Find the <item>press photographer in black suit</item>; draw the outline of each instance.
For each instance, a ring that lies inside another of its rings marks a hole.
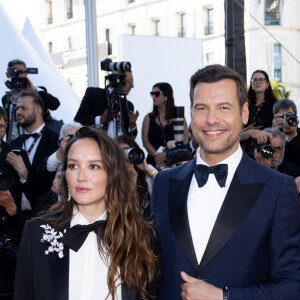
[[[74,119],[75,121],[80,123],[83,125],[97,125],[102,127],[106,124],[108,112],[109,104],[108,96],[105,89],[103,89],[96,87],[89,87],[86,91],[78,111]],[[130,127],[134,138],[137,136],[136,120],[137,120],[139,114],[137,110],[134,114],[134,106],[129,100],[123,101],[125,100],[123,96],[120,97],[121,106],[123,114],[123,120],[125,132],[123,133],[130,135]],[[125,72],[126,75],[125,80],[125,84],[122,89],[123,89],[123,95],[127,96],[132,88],[134,87],[134,82],[132,72],[131,70]],[[114,122],[110,121],[107,129],[108,133],[111,137],[115,137],[115,129],[113,126]],[[110,85],[107,90],[111,93],[113,89]],[[129,114],[129,120],[128,117],[128,112]]]

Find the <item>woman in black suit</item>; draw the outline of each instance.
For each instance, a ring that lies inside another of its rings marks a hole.
[[[139,213],[139,205],[133,177],[128,170],[123,150],[103,132],[93,128],[83,127],[76,132],[75,137],[68,142],[63,163],[61,201],[55,204],[51,208],[38,218],[27,222],[23,233],[17,265],[15,288],[15,299],[50,299],[120,299],[124,300],[141,299],[149,299],[150,289],[157,272],[157,258],[150,247],[152,232],[151,224],[147,223]]]

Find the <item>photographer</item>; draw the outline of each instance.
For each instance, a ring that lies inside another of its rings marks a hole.
[[[271,149],[272,154],[268,155],[263,155],[261,151],[257,151],[257,148],[254,152],[254,156],[255,160],[284,174],[289,175],[295,178],[300,176],[300,168],[291,162],[285,157],[286,135],[276,127],[265,128],[264,130],[272,135],[271,141],[269,145],[267,144],[260,147],[260,149],[265,146],[270,146],[274,149]]]
[[[106,127],[107,121],[110,121],[106,129],[111,137],[115,137],[117,135],[115,126],[117,117],[114,113],[109,116],[111,120],[107,120],[110,109],[109,109],[113,101],[112,96],[113,92],[117,89],[114,85],[113,76],[110,77],[109,86],[104,89],[96,87],[88,87],[86,91],[74,120],[84,125],[97,125],[102,127]],[[120,86],[121,92],[119,111],[121,109],[122,113],[122,117],[120,121],[123,123],[125,132],[123,134],[132,135],[134,139],[137,135],[136,121],[139,114],[137,110],[134,114],[134,106],[126,97],[134,86],[134,82],[132,72],[130,68],[123,69],[121,73],[113,73],[109,75],[116,75],[124,76],[124,80],[120,80],[123,84]],[[119,71],[107,67],[103,70],[110,71]]]
[[[274,117],[273,120],[273,126],[277,127],[285,133],[287,137],[287,140],[285,150],[285,154],[286,158],[292,162],[300,168],[300,155],[299,157],[300,149],[300,136],[298,133],[299,129],[298,128],[299,121],[297,115],[297,109],[295,104],[292,100],[284,99],[279,101],[274,105],[273,110]]]
[[[10,90],[2,98],[2,106],[6,109],[9,119],[13,119],[13,123],[10,131],[8,125],[7,131],[8,141],[15,139],[20,133],[20,128],[18,127],[14,118],[14,107],[21,91],[25,90],[30,91],[38,92],[42,99],[44,103],[45,110],[44,111],[44,118],[45,122],[50,129],[58,133],[63,123],[62,119],[59,121],[54,119],[51,115],[49,110],[56,110],[60,105],[60,101],[55,97],[48,93],[46,88],[41,86],[35,87],[32,83],[26,74],[37,74],[38,70],[37,68],[27,68],[25,62],[18,59],[16,59],[9,62],[7,70],[6,75],[8,79],[5,83]]]

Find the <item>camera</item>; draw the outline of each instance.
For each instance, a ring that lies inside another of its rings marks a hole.
[[[275,154],[275,150],[274,148],[271,144],[269,138],[266,144],[257,144],[257,140],[255,138],[253,141],[253,145],[256,150],[257,148],[257,152],[259,153],[265,158],[273,157],[274,152]]]
[[[128,161],[135,165],[139,164],[143,162],[145,157],[144,153],[142,149],[133,147],[133,148],[123,148],[125,156]]]
[[[102,61],[101,62],[101,70],[105,71],[118,72],[123,72],[130,71],[131,69],[131,63],[126,61],[118,62],[112,62],[112,60],[108,58]]]
[[[27,88],[27,86],[28,82],[26,77],[19,77],[21,73],[22,75],[23,73],[32,74],[38,74],[38,68],[27,68],[26,70],[22,70],[18,68],[8,68],[7,71],[10,75],[11,77],[11,81],[7,80],[5,83],[8,88],[12,90],[23,90]]]
[[[176,145],[180,145],[183,144],[184,140],[184,107],[175,107],[175,105],[172,109],[172,113],[173,121],[172,120],[173,125],[174,139],[176,141]]]
[[[297,115],[290,112],[288,112],[285,116],[281,116],[281,118],[285,118],[286,122],[289,127],[296,127],[297,125]]]

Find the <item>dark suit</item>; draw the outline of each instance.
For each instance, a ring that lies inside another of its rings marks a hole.
[[[58,149],[58,134],[52,131],[46,126],[41,137],[34,156],[31,166],[31,172],[26,182],[28,188],[29,196],[27,193],[26,195],[31,204],[32,210],[36,208],[37,204],[36,202],[38,197],[40,197],[44,195],[50,190],[55,173],[45,173],[45,176],[37,176],[39,173],[39,169],[43,160],[47,158],[52,154]],[[22,148],[24,141],[24,134],[19,136],[19,137],[12,141],[12,144],[19,148]]]
[[[63,249],[64,256],[63,258],[59,258],[56,252],[45,256],[45,252],[48,248],[50,244],[46,242],[42,244],[41,239],[45,230],[39,226],[43,224],[40,220],[31,220],[26,223],[24,230],[17,263],[14,300],[31,300],[35,299],[52,300],[68,300],[69,276],[69,249],[67,248]],[[137,295],[134,286],[129,291],[125,284],[122,284],[122,300],[131,300],[140,299]],[[63,232],[63,229],[58,231]],[[65,227],[68,228],[69,224]]]
[[[281,174],[250,159],[244,154],[234,176],[217,218],[200,264],[198,264],[194,248],[189,224],[187,208],[187,198],[196,159],[176,168],[158,173],[153,186],[151,205],[157,228],[157,232],[162,254],[162,273],[161,288],[159,299],[170,300],[181,299],[180,295],[182,280],[179,271],[184,271],[191,276],[203,279],[207,282],[221,288],[228,286],[231,300],[286,299],[299,299],[300,291],[300,207],[298,201],[295,183],[291,177]]]
[[[97,88],[93,87],[89,87],[86,91],[74,120],[84,125],[95,125],[95,116],[101,116],[108,107],[108,102],[105,89]],[[128,105],[128,109],[127,111],[127,106],[123,98],[121,96],[121,108],[122,106],[124,125],[125,133],[130,135],[129,128],[130,122],[128,118],[128,111],[134,112],[134,105],[128,100],[126,100]],[[135,138],[137,134],[137,128],[132,133]]]

